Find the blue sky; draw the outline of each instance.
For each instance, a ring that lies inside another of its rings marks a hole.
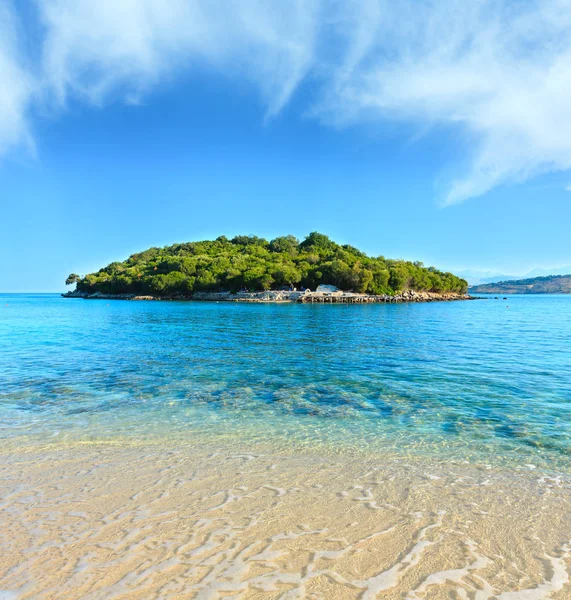
[[[570,264],[571,176],[571,1],[479,2],[474,7],[452,0],[391,3],[365,0],[349,12],[346,3],[324,0],[289,2],[154,0],[111,1],[23,0],[0,7],[0,201],[0,291],[60,291],[68,272],[86,273],[150,246],[243,233],[273,237],[291,232],[301,238],[314,229],[373,254],[412,259],[456,271],[468,268],[518,274],[538,266],[553,267]]]

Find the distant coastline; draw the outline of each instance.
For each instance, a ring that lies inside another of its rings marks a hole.
[[[505,281],[474,286],[469,287],[468,292],[473,293],[508,294],[571,294],[571,274],[569,275],[548,276],[525,279]]]

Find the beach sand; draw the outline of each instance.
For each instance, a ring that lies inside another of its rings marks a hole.
[[[0,598],[55,599],[251,598],[256,599],[387,599],[534,600],[571,598],[571,479],[528,467],[511,471],[465,464],[403,459],[395,456],[277,451],[270,442],[250,448],[236,444],[130,442],[6,445],[1,452],[0,481],[1,491]]]

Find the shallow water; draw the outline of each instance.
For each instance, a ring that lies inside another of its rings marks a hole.
[[[527,471],[517,472],[419,460],[415,462],[379,457],[324,457],[309,453],[287,456],[272,452],[271,444],[172,444],[158,441],[153,444],[61,444],[0,456],[0,481],[6,492],[1,501],[0,588],[21,599],[76,598],[88,599],[217,598],[296,599],[423,599],[516,600],[569,599],[571,592],[569,577],[571,557],[570,479]]]
[[[402,305],[326,306],[64,300],[54,295],[2,295],[0,307],[0,598],[365,598],[503,600],[570,599],[571,547],[571,296],[521,296],[500,300]]]
[[[383,450],[508,465],[538,464],[547,468],[570,469],[571,441],[571,296],[522,296],[501,300],[419,304],[348,306],[274,305],[219,303],[98,301],[68,300],[54,295],[0,296],[0,437],[114,438],[156,436],[222,435],[271,438],[282,447],[346,447],[368,451]]]

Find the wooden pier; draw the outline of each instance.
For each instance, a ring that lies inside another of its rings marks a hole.
[[[318,293],[316,292],[308,292],[298,298],[298,302],[305,303],[315,303],[332,304],[336,303],[351,304],[376,303],[393,303],[402,301],[402,298],[388,295],[379,295],[359,294],[347,292]]]

